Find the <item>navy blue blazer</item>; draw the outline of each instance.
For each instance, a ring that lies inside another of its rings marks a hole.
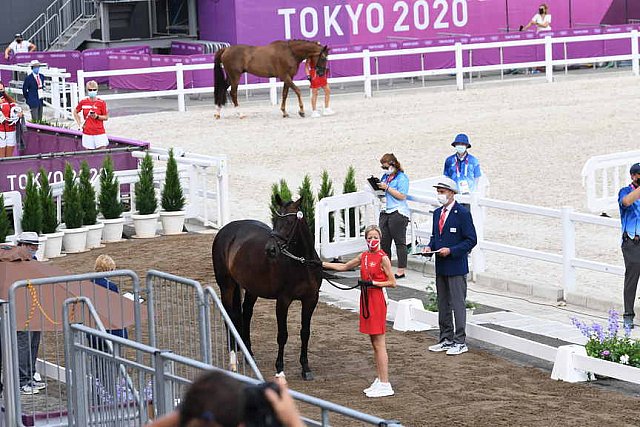
[[[432,235],[429,244],[430,250],[437,250],[444,247],[449,248],[451,252],[449,256],[445,257],[436,256],[436,275],[451,276],[465,275],[469,273],[468,260],[468,254],[477,243],[477,238],[475,228],[470,211],[455,201],[445,221],[442,234],[439,233],[438,227],[442,206],[434,211],[433,220]]]
[[[27,104],[31,107],[39,107],[43,105],[43,100],[39,98],[38,93],[38,85],[33,73],[28,74],[23,83],[22,91]],[[42,75],[40,78],[42,83],[43,78]]]

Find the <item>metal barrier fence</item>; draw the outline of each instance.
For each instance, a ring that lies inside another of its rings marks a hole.
[[[9,288],[8,301],[3,306],[2,342],[11,344],[3,346],[3,361],[6,425],[59,425],[67,410],[67,399],[66,368],[62,328],[64,321],[62,310],[63,302],[70,297],[85,297],[95,301],[99,314],[110,333],[127,337],[130,332],[138,342],[143,338],[142,324],[145,308],[125,296],[129,290],[133,299],[139,301],[139,281],[134,272],[128,270],[63,276],[61,271],[50,265],[35,262],[20,266],[36,277],[46,277],[40,279],[17,281]],[[75,310],[72,314],[73,319],[88,321],[92,319],[88,312]]]
[[[69,321],[72,305],[80,303],[91,308],[91,303],[85,300],[71,299],[65,302],[65,339],[70,369],[67,374],[68,382],[73,385],[69,400],[69,426],[141,426],[149,420],[172,411],[180,402],[185,390],[196,377],[207,371],[220,369],[214,366],[181,356],[156,348],[108,334],[98,329]],[[371,425],[394,427],[401,426],[396,422],[386,420],[300,393],[292,391],[292,395],[299,403],[308,425],[329,426],[331,414],[335,420],[348,419]],[[238,374],[226,372],[232,377],[247,384],[258,384],[262,381]],[[102,340],[110,345],[100,348],[91,345],[92,340]],[[308,418],[310,412],[320,411],[320,420]],[[193,375],[183,376],[177,372],[187,372]],[[337,420],[334,425],[342,424]]]

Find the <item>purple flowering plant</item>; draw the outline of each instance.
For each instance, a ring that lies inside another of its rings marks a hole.
[[[577,327],[588,340],[585,346],[586,351],[589,356],[636,367],[640,367],[640,341],[630,338],[630,329],[626,327],[621,331],[619,324],[619,314],[613,309],[609,311],[608,322],[606,328],[602,325],[594,322],[590,325],[586,322],[581,321],[575,317],[571,319],[572,324]]]

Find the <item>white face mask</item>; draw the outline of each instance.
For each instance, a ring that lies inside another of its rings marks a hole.
[[[445,194],[437,194],[437,199],[440,204],[443,205],[447,204],[448,200],[448,196]]]
[[[467,147],[464,145],[457,145],[456,144],[455,149],[458,154],[464,154],[466,151]]]
[[[391,175],[395,173],[396,171],[395,167],[391,166],[389,166],[388,171],[387,171],[389,175]]]

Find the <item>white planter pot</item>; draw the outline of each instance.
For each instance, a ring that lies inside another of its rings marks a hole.
[[[94,225],[90,225],[84,226],[88,229],[87,238],[87,242],[86,247],[89,249],[98,248],[102,247],[101,242],[104,225],[102,222],[98,222]]]
[[[47,260],[47,258],[45,254],[45,250],[47,245],[47,237],[45,236],[39,236],[38,239],[38,249],[35,254],[38,261],[43,261]]]
[[[122,236],[124,223],[124,218],[120,217],[121,218],[109,219],[102,219],[101,221],[103,225],[102,234],[102,241],[105,243],[114,242],[118,242],[122,240]]]
[[[47,242],[45,248],[45,258],[51,259],[52,258],[60,257],[62,248],[64,232],[60,231],[58,232],[45,234],[43,235],[47,238]]]
[[[163,230],[163,234],[170,235],[181,234],[183,229],[185,218],[185,211],[174,211],[170,212],[162,211],[160,214]]]
[[[63,229],[64,234],[63,239],[63,245],[65,253],[77,253],[86,251],[86,246],[88,229],[85,226],[80,228],[68,229]]]
[[[157,236],[156,233],[158,223],[159,213],[155,213],[147,215],[132,214],[131,216],[134,223],[135,232],[136,232],[135,238],[152,238]]]

